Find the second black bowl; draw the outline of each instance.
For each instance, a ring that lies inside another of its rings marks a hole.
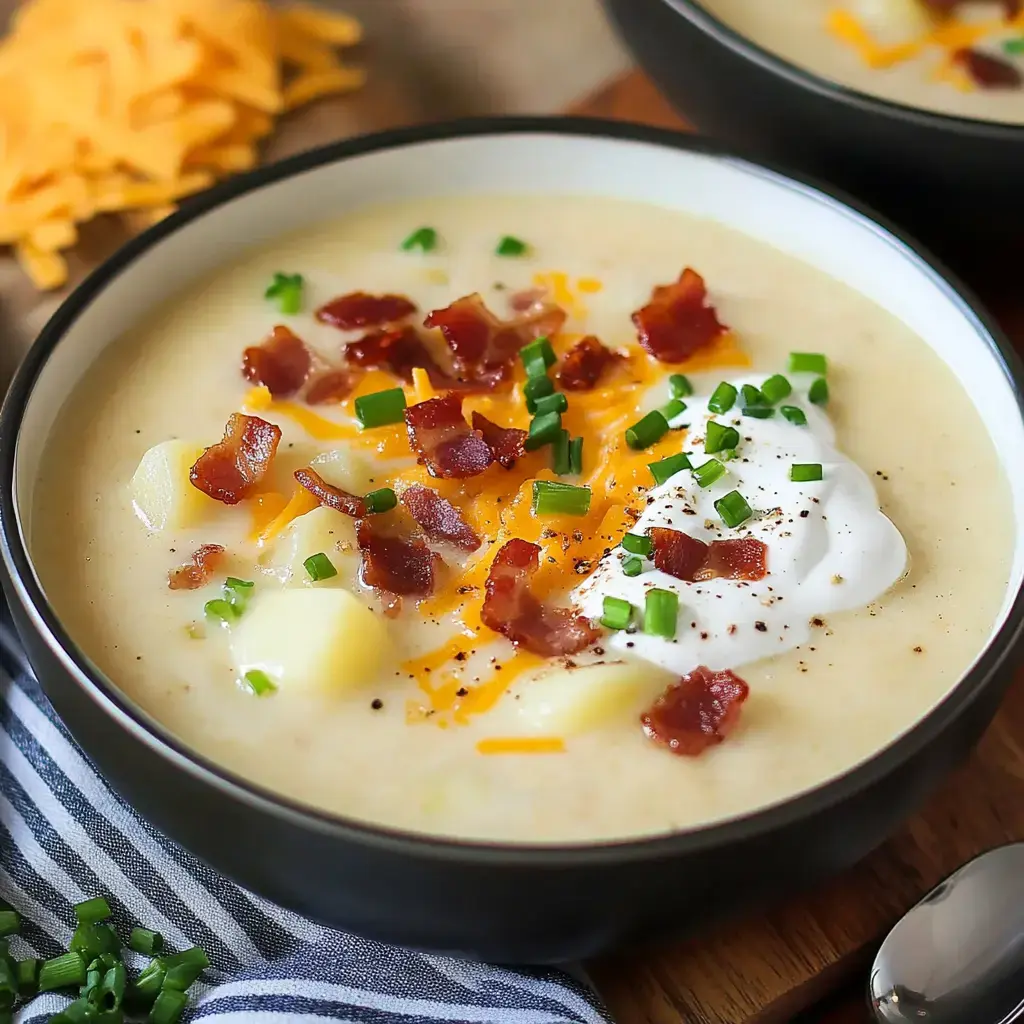
[[[602,0],[610,16],[641,65],[680,112],[701,130],[761,157],[827,180],[863,198],[931,244],[956,268],[976,280],[1010,270],[1024,254],[1024,206],[1018,197],[1024,165],[1024,126],[970,120],[903,106],[851,90],[790,64],[724,25],[694,0]]]

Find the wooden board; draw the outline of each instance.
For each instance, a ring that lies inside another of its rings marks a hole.
[[[856,982],[856,994],[827,1020],[839,1024],[870,1020],[862,994],[873,949],[899,916],[947,874],[978,853],[1005,842],[1024,839],[1024,672],[1020,673],[999,714],[969,762],[946,783],[921,814],[881,848],[848,873],[801,898],[760,917],[720,927],[702,939],[590,965],[590,973],[619,1024],[770,1024],[787,1021],[838,987]],[[576,107],[572,112],[686,128],[648,80],[635,71]],[[972,283],[1018,346],[1024,349],[1024,296],[985,294],[984,281]]]

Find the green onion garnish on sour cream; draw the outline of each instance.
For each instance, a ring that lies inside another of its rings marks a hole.
[[[821,481],[823,478],[823,468],[820,463],[812,464],[799,464],[793,463],[790,469],[790,480],[794,482],[808,482]]]
[[[628,627],[632,618],[633,606],[629,601],[611,596],[605,596],[603,603],[603,613],[600,623],[608,629],[621,630]]]
[[[708,402],[709,411],[722,415],[730,410],[736,401],[737,393],[735,386],[727,382],[722,382],[715,389]]]
[[[400,388],[394,388],[361,396],[355,399],[354,407],[356,416],[361,426],[365,429],[373,428],[400,422],[403,418],[406,405],[405,392]]]
[[[312,582],[317,582],[337,576],[337,570],[327,555],[322,551],[305,558],[303,565]]]
[[[675,637],[677,623],[679,599],[676,593],[656,588],[652,588],[646,592],[643,631],[647,634],[671,639]]]
[[[791,352],[789,358],[789,372],[813,373],[823,375],[827,373],[827,358],[821,353],[805,353]]]
[[[244,680],[249,690],[256,696],[263,696],[271,694],[277,690],[277,686],[266,673],[260,670],[254,669],[245,673]]]
[[[497,255],[505,257],[516,257],[524,255],[528,249],[527,244],[521,240],[513,236],[505,235],[499,242],[495,250]]]
[[[714,506],[726,525],[731,528],[736,528],[752,516],[753,512],[749,505],[740,493],[735,489],[714,502]]]
[[[685,469],[691,469],[692,465],[688,456],[684,453],[680,453],[647,465],[657,485],[661,485],[677,473]]]
[[[783,417],[792,424],[799,426],[806,426],[807,422],[806,415],[803,410],[795,406],[781,406],[780,411]]]
[[[273,281],[266,289],[264,295],[265,299],[276,299],[281,313],[287,315],[294,315],[300,312],[302,303],[304,280],[301,274],[288,274],[276,272],[273,277]]]
[[[537,481],[533,482],[532,512],[537,516],[562,515],[585,516],[589,510],[591,499],[591,488],[551,481]]]
[[[416,230],[406,237],[401,244],[401,250],[406,251],[419,250],[425,253],[436,249],[438,242],[437,231],[431,227],[425,226]]]
[[[655,410],[646,415],[625,431],[626,444],[633,450],[642,450],[655,444],[669,429],[668,422],[661,411]]]

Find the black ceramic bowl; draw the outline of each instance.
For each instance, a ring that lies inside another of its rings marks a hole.
[[[267,898],[315,919],[388,942],[504,961],[557,961],[585,957],[618,944],[694,930],[716,917],[749,908],[852,864],[895,828],[976,740],[998,706],[1024,615],[1024,545],[1019,545],[999,621],[979,659],[945,700],[884,750],[826,785],[747,816],[700,829],[646,840],[573,847],[532,847],[458,842],[402,833],[318,813],[248,783],[189,751],[94,667],[57,619],[32,569],[30,505],[41,452],[56,413],[81,375],[105,347],[158,304],[252,246],[314,221],[381,200],[455,193],[595,194],[643,200],[716,218],[815,264],[892,311],[920,334],[967,384],[1009,467],[1024,463],[1020,367],[997,331],[918,249],[870,217],[825,192],[740,159],[700,139],[603,122],[526,119],[412,129],[333,145],[236,179],[196,199],[127,246],[77,290],[48,324],[16,376],[0,416],[0,551],[10,607],[42,686],[81,745],[115,787],[151,822],[218,869]],[[1012,479],[1017,507],[1024,507],[1024,481],[1018,472]]]
[[[1019,186],[1024,174],[1024,127],[946,116],[890,102],[832,83],[771,53],[724,25],[696,0],[603,0],[608,12],[637,59],[678,110],[701,130],[759,156],[830,182],[864,199],[937,249],[948,262],[977,278],[1012,266],[1017,274],[1024,251],[1024,205],[1019,202]]]

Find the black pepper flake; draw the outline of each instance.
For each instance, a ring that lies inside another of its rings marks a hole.
[[[456,697],[463,697],[467,696],[469,692],[468,688],[463,686],[459,688],[456,692]]]
[[[700,636],[701,640],[707,640],[709,636],[709,633],[705,631],[701,631]]]
[[[810,513],[810,510],[801,510],[799,514],[801,518],[805,518],[809,517]]]
[[[605,652],[605,649],[601,647],[595,647],[594,654],[599,657],[604,656]]]
[[[767,627],[765,622],[759,620],[755,622],[755,629],[760,632],[767,632]]]
[[[626,647],[630,649],[634,647],[635,643],[632,641],[627,641],[626,643]]]
[[[916,653],[922,653],[924,649],[920,646],[915,646],[912,650]]]
[[[826,623],[822,618],[818,617],[811,618],[811,624],[816,627],[824,627]]]
[[[379,698],[374,698],[371,703],[371,708],[374,710],[381,710],[383,707],[383,701]]]
[[[477,589],[474,585],[463,585],[457,588],[457,593],[461,595],[462,594],[467,594],[473,592]]]
[[[460,651],[454,655],[454,659],[461,662],[466,660],[467,656],[466,652]]]

